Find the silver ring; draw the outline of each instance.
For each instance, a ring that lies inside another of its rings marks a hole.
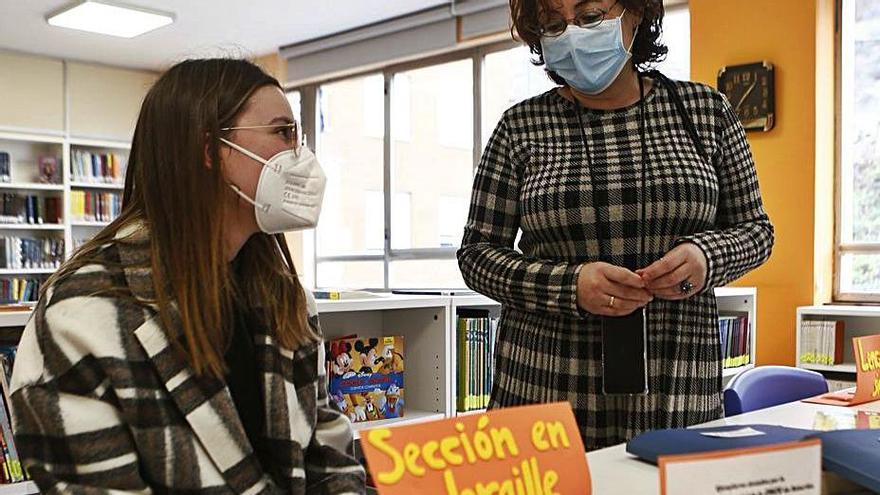
[[[610,298],[608,305],[609,308],[614,308],[615,296],[611,295]]]
[[[679,287],[681,294],[685,295],[690,293],[694,288],[694,284],[689,281],[689,280],[686,279],[681,282],[680,281]]]

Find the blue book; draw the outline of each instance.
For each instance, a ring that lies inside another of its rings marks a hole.
[[[813,436],[822,440],[823,469],[834,472],[843,478],[858,484],[876,493],[880,492],[880,430],[862,429],[855,430],[842,430],[819,433]]]
[[[769,445],[802,440],[815,433],[815,431],[771,425],[734,425],[710,428],[656,430],[643,433],[629,441],[626,448],[627,452],[651,463],[657,463],[658,456],[698,453]],[[708,436],[705,433],[727,433],[748,428],[761,433],[757,435],[724,437]]]
[[[823,469],[833,472],[847,480],[860,485],[876,493],[880,493],[880,430],[862,429],[821,432],[771,425],[735,425],[712,428],[656,430],[642,433],[627,443],[626,451],[646,461],[656,464],[660,456],[697,453],[769,445],[818,438],[822,443]],[[706,436],[705,433],[732,432],[749,428],[762,433],[760,435],[723,437]]]

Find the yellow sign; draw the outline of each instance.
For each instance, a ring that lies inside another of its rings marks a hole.
[[[373,478],[381,495],[424,493],[452,495],[581,495],[591,493],[590,477],[582,441],[569,402],[544,405],[525,406],[491,411],[486,413],[392,428],[377,428],[361,433],[361,443]]]

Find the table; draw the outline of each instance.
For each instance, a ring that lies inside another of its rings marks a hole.
[[[615,446],[587,453],[594,494],[608,495],[625,494],[659,494],[659,479],[658,468],[654,465],[640,460],[625,451],[625,443]],[[833,414],[846,410],[854,412],[858,410],[880,412],[880,400],[848,408],[816,404],[804,403],[798,401],[693,426],[697,428],[747,424],[767,424],[806,429],[812,429],[817,412]]]

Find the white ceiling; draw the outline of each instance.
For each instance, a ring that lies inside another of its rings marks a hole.
[[[132,39],[118,38],[49,26],[45,21],[45,15],[67,4],[70,0],[0,0],[0,48],[61,58],[135,68],[160,69],[188,56],[233,55],[238,56],[257,56],[272,52],[281,46],[336,33],[450,2],[444,0],[124,0],[128,4],[174,13],[176,19],[173,24]]]

